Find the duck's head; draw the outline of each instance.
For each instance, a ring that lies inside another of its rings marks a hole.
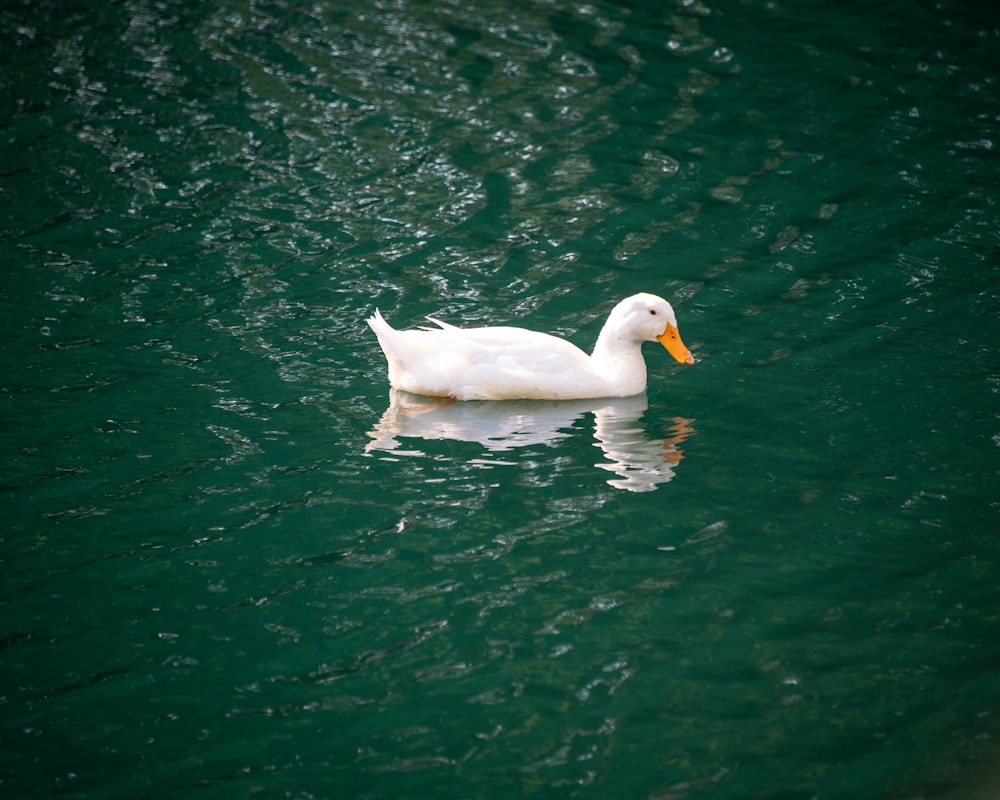
[[[659,341],[679,363],[694,364],[694,357],[680,338],[675,313],[670,304],[662,298],[648,293],[640,293],[627,298],[619,303],[612,312],[610,319],[616,319],[622,330],[639,341]]]

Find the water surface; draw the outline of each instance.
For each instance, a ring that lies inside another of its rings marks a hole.
[[[3,481],[0,778],[4,797],[267,797],[990,798],[998,785],[998,546],[1000,246],[998,153],[1000,16],[971,2],[824,5],[812,2],[553,3],[132,2],[15,2],[0,12],[3,163],[0,167]],[[683,367],[649,345],[647,394],[613,402],[436,405],[390,396],[383,358],[363,321],[376,307],[401,328],[432,314],[455,324],[519,324],[559,334],[589,349],[614,302],[639,290],[667,296],[698,363]]]

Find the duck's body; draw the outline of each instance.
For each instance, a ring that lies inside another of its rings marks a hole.
[[[650,294],[637,294],[622,301],[612,311],[601,332],[591,356],[566,340],[544,333],[513,327],[486,327],[463,329],[429,318],[439,327],[404,331],[393,330],[378,311],[368,320],[388,361],[389,380],[393,387],[416,394],[465,400],[536,399],[573,399],[631,396],[646,390],[646,369],[640,348],[644,341],[659,340],[678,361],[693,364],[693,358],[680,339],[673,309],[665,300]]]

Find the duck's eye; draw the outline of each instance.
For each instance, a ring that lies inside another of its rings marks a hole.
[[[649,314],[654,316],[658,313],[657,312],[655,309],[649,309]]]

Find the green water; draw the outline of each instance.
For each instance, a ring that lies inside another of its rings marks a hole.
[[[21,0],[0,9],[2,460],[4,522],[0,528],[0,796],[267,798],[992,798],[1000,789],[1000,405],[1000,160],[1000,13],[983,3],[657,2],[287,2],[146,0],[74,3]],[[638,290],[667,296],[698,363],[682,367],[650,345],[647,395],[619,402],[460,404],[410,413],[390,402],[383,358],[364,320],[376,307],[401,328],[432,314],[457,324],[518,323],[591,345],[610,306]]]

